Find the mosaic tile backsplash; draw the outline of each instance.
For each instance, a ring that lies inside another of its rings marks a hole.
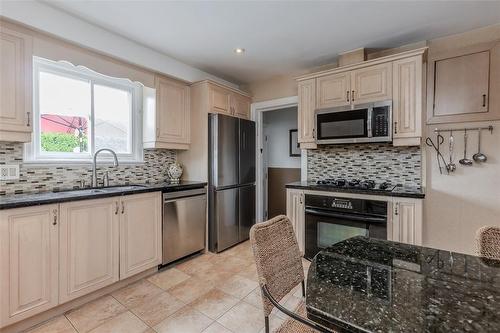
[[[319,146],[317,150],[310,150],[307,152],[308,180],[314,181],[327,178],[364,179],[373,179],[380,182],[384,181],[388,181],[394,184],[400,184],[404,186],[420,187],[422,185],[421,154],[420,147],[394,147],[390,144],[383,143],[381,144],[364,144],[330,145]]]
[[[49,167],[23,165],[23,143],[12,143],[0,142],[0,164],[20,164],[20,176],[19,180],[9,181],[0,181],[0,195],[23,193],[28,193],[61,190],[76,188],[79,186],[79,180],[84,179],[88,187],[91,181],[92,169],[91,165],[79,166],[70,165],[64,166],[47,166]],[[99,177],[104,171],[109,170],[110,185],[115,185],[131,183],[136,184],[153,183],[167,180],[167,166],[176,161],[176,154],[174,150],[161,150],[144,150],[144,163],[135,165],[129,164],[120,165],[115,168],[111,166],[98,166]]]

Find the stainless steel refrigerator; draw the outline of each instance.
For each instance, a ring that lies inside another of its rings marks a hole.
[[[209,156],[208,160],[209,166],[209,249],[213,252],[220,252],[236,244],[248,239],[250,229],[255,222],[255,175],[256,171],[255,164],[256,140],[255,122],[219,114],[209,114]]]

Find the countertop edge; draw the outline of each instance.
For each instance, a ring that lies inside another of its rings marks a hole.
[[[335,188],[335,189],[318,186],[312,186],[300,184],[295,184],[286,184],[284,188],[297,189],[316,191],[330,192],[343,193],[347,193],[369,195],[377,196],[396,197],[402,197],[418,199],[424,199],[426,194],[422,193],[415,193],[393,192],[374,192],[359,190],[348,190],[340,188]]]
[[[173,184],[166,186],[150,184],[144,184],[145,187],[139,187],[135,189],[130,189],[118,191],[95,193],[84,195],[79,195],[75,192],[75,196],[57,197],[57,194],[63,194],[68,191],[54,192],[33,193],[33,199],[27,199],[24,201],[21,200],[17,202],[8,202],[2,203],[0,200],[0,210],[5,210],[9,209],[60,203],[85,200],[89,200],[120,196],[145,193],[154,192],[163,192],[161,193],[173,192],[192,189],[202,188],[206,186],[207,182],[198,182],[200,183],[182,184]],[[37,194],[42,195],[48,193],[53,193],[55,198],[42,198],[38,199],[36,198]]]

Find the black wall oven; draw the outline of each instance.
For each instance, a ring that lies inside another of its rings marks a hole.
[[[305,257],[311,259],[322,249],[349,238],[356,236],[365,236],[383,239],[387,239],[387,202],[382,201],[315,195],[305,195]]]
[[[370,142],[388,142],[392,141],[392,101],[385,101],[356,105],[352,110],[351,106],[345,106],[323,110],[316,111],[316,120],[317,142],[319,144],[363,143]]]

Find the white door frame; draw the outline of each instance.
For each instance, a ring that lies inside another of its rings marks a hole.
[[[263,112],[291,107],[298,106],[298,96],[293,96],[253,103],[251,105],[251,117],[256,123],[256,143],[256,191],[257,195],[256,202],[256,222],[262,222],[264,218],[263,195],[263,175],[262,170],[263,162],[262,155],[260,150],[263,145]],[[301,180],[306,180],[307,176],[307,159],[306,150],[301,150]]]

